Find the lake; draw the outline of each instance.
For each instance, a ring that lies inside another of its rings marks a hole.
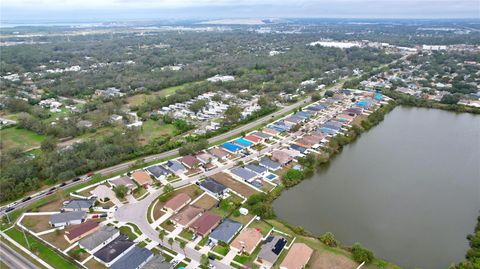
[[[330,230],[343,245],[351,245],[356,242],[373,251],[375,255],[406,268],[438,269],[447,268],[453,262],[462,261],[468,247],[467,234],[472,233],[480,210],[480,115],[463,113],[459,114],[435,109],[397,107],[385,117],[384,121],[364,134],[355,142],[344,147],[343,151],[311,178],[284,192],[274,203],[275,212],[279,218],[292,224],[301,226],[318,236]]]

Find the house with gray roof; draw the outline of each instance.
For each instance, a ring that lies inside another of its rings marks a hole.
[[[81,224],[86,218],[87,217],[87,213],[82,211],[75,211],[71,212],[65,212],[54,214],[50,216],[49,224],[54,227],[61,227],[69,225],[77,224]]]
[[[280,236],[268,236],[261,247],[260,251],[257,257],[256,262],[266,268],[271,268],[274,264],[280,255],[284,248],[287,243],[286,239]]]
[[[96,198],[92,198],[90,199],[74,199],[64,203],[62,210],[65,211],[88,211],[94,206]]]
[[[220,225],[215,228],[209,236],[209,239],[216,244],[220,241],[221,241],[228,244],[242,228],[244,226],[240,223],[229,219],[225,219]]]
[[[154,165],[156,166],[151,166],[145,169],[147,171],[158,179],[163,178],[161,179],[168,177],[172,172],[160,165]]]
[[[251,171],[255,172],[255,173],[260,175],[263,176],[267,173],[268,173],[268,169],[262,166],[251,163],[247,165],[246,164],[245,168]]]
[[[178,175],[179,174],[184,173],[187,169],[185,166],[178,161],[176,160],[169,160],[166,165],[170,171],[171,170],[174,173]]]
[[[109,180],[109,182],[113,187],[117,187],[123,185],[127,187],[129,191],[129,192],[137,188],[137,184],[128,176],[124,176],[126,175]]]
[[[92,254],[94,253],[108,244],[118,237],[120,234],[119,230],[114,227],[110,226],[103,226],[98,230],[93,233],[87,237],[84,238],[79,241],[79,247],[86,250],[88,253]]]
[[[272,136],[268,134],[263,132],[257,131],[251,134],[252,135],[265,139],[267,139],[271,137]]]
[[[135,242],[131,241],[124,235],[121,235],[102,248],[94,253],[94,258],[106,266],[109,267],[117,261],[135,247]]]
[[[267,168],[272,170],[275,171],[281,168],[281,164],[272,160],[267,157],[262,157],[260,160],[259,165],[260,165]]]
[[[203,181],[199,183],[198,183],[201,188],[217,196],[222,196],[228,192],[228,188],[224,185],[218,182],[211,178],[208,178]]]
[[[151,259],[146,263],[146,264],[142,266],[142,269],[169,269],[173,266],[169,263],[168,263],[162,255],[156,255]]]
[[[124,255],[111,265],[110,269],[135,269],[142,268],[144,264],[146,264],[149,260],[153,258],[153,253],[152,251],[145,248],[141,248],[136,246],[130,250]]]
[[[254,180],[257,175],[257,174],[253,172],[242,167],[238,167],[236,168],[231,170],[230,172],[237,177],[248,182],[250,182]]]

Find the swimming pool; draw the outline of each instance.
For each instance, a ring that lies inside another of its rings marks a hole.
[[[269,173],[269,174],[264,177],[269,181],[271,181],[277,178],[278,176],[274,174]]]

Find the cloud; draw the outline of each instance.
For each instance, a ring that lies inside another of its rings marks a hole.
[[[63,16],[67,17],[72,13],[80,18],[83,14],[86,19],[109,14],[109,16],[121,18],[128,17],[142,19],[158,16],[175,18],[179,16],[194,17],[290,17],[343,17],[378,18],[382,17],[397,18],[480,18],[480,0],[475,0],[1,0],[0,8],[2,13],[3,20],[15,18],[32,16],[38,18],[53,18]]]

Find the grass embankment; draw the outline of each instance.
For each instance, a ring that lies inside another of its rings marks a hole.
[[[69,261],[58,253],[45,245],[32,236],[25,232],[29,245],[30,243],[30,250],[34,253],[40,258],[55,268],[66,268],[64,269],[73,268],[77,268],[73,263]],[[14,227],[4,232],[11,238],[23,246],[28,249],[28,245],[26,241],[22,232],[18,228]]]

